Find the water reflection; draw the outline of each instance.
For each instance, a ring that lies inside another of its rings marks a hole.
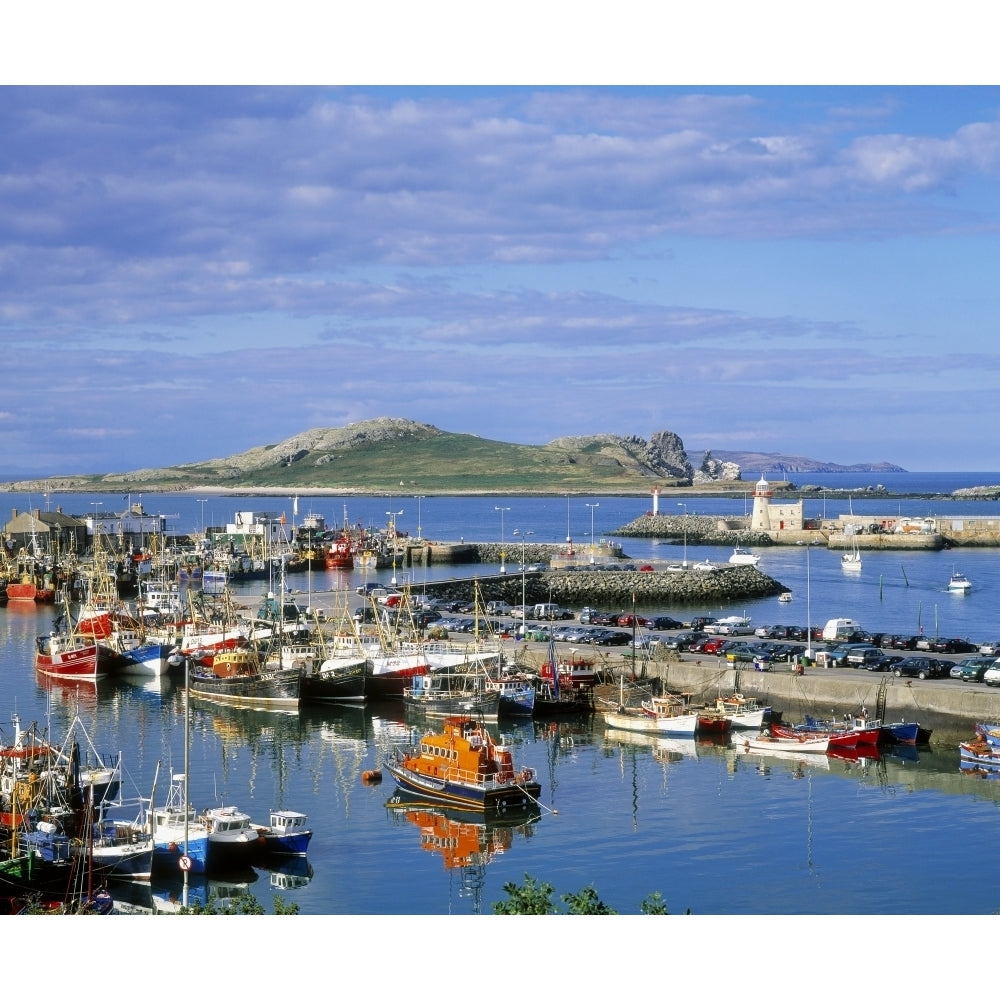
[[[421,849],[441,856],[445,871],[460,873],[460,895],[472,897],[475,913],[480,913],[486,868],[493,858],[512,849],[517,835],[529,840],[534,832],[534,826],[540,818],[540,809],[517,810],[516,815],[483,817],[463,811],[451,810],[426,804],[397,793],[386,804],[396,826],[411,825],[419,830]]]

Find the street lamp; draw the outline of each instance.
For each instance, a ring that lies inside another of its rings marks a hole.
[[[391,535],[391,542],[393,549],[393,566],[392,564],[393,574],[391,580],[391,586],[397,586],[396,571],[396,562],[397,536],[395,518],[404,514],[402,509],[398,511],[387,511],[386,514],[389,519],[389,528]]]
[[[522,640],[526,635],[526,556],[525,552],[526,538],[534,534],[534,531],[523,531],[519,529],[514,529],[513,535],[520,535],[522,548],[521,566],[522,574],[522,602],[521,630]]]
[[[591,504],[586,504],[586,506],[590,508],[591,517],[590,546],[590,563],[594,565],[595,559],[594,532],[594,509],[599,507],[599,502]]]
[[[811,618],[811,584],[810,551],[814,542],[810,540],[806,543],[807,557],[807,628],[806,647],[803,653],[804,659],[813,660]]]
[[[572,542],[571,538],[570,523],[570,494],[566,494],[567,502],[567,533],[566,538],[567,546],[571,546]]]
[[[501,547],[500,554],[500,568],[499,573],[506,574],[505,561],[504,540],[504,512],[510,511],[510,507],[495,506],[495,510],[500,512],[501,527],[500,538]]]
[[[686,503],[678,502],[678,506],[684,508],[684,519],[683,523],[684,527],[683,531],[684,533],[683,557],[682,566],[686,569],[687,567],[686,550],[686,538],[687,528],[686,521],[688,513]]]
[[[418,541],[422,539],[421,531],[422,533],[421,518],[421,500],[427,497],[419,495],[414,498],[418,500],[418,521],[417,530],[418,534],[417,537]]]
[[[202,499],[198,499],[197,501],[201,506],[201,533],[203,537],[205,533],[205,524],[204,505],[207,501],[207,497]]]

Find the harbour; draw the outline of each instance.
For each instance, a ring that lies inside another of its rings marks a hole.
[[[961,771],[957,744],[973,735],[965,711],[987,717],[1000,693],[982,686],[892,679],[888,685],[892,715],[924,717],[934,724],[929,747],[881,754],[877,760],[784,760],[740,752],[727,741],[658,739],[606,729],[598,715],[499,721],[489,728],[510,747],[519,768],[530,768],[540,783],[538,815],[493,823],[430,806],[391,808],[395,782],[367,783],[362,779],[437,724],[408,713],[401,699],[354,706],[303,705],[293,714],[191,702],[190,796],[198,808],[233,802],[257,817],[279,807],[303,811],[315,829],[306,864],[294,872],[255,867],[212,882],[222,895],[250,892],[269,912],[277,896],[295,903],[304,915],[483,915],[529,872],[563,893],[590,885],[620,913],[635,913],[648,893],[661,891],[672,914],[988,914],[996,909],[990,858],[1000,783]],[[692,603],[654,608],[687,620],[699,614],[746,614],[757,624],[850,617],[870,629],[990,638],[1000,633],[994,614],[1000,567],[991,550],[871,553],[859,578],[843,575],[838,554],[792,545],[762,550],[759,568],[793,595],[787,603],[772,595],[725,607]],[[158,761],[167,772],[182,766],[183,679],[171,673],[158,678],[107,678],[91,684],[66,684],[37,676],[32,666],[33,641],[52,627],[53,606],[8,604],[0,613],[8,710],[60,732],[79,711],[103,747],[127,746],[139,787],[148,788]],[[642,512],[643,499],[601,499],[589,510],[582,498],[506,499],[505,574],[497,563],[303,573],[288,580],[293,600],[326,608],[365,581],[412,588],[503,577],[520,593],[519,539],[509,533],[522,526],[552,545],[566,542],[568,510],[572,535],[596,543]],[[797,676],[789,665],[766,673],[739,670],[741,690],[783,707],[786,720],[810,706],[846,713],[871,698],[882,677],[862,671],[810,667]],[[422,535],[499,544],[499,516],[489,500],[422,501]],[[670,689],[730,692],[737,672],[714,657],[666,664],[663,680]],[[155,878],[132,899],[137,911],[176,908],[178,880]],[[623,539],[626,557],[665,563],[684,560],[683,544]],[[940,831],[954,824],[963,829],[964,850],[907,851],[916,831]],[[198,532],[203,508],[193,496],[157,499],[185,530]],[[203,506],[207,524],[212,503],[231,509],[274,509],[274,498],[211,499]],[[238,584],[237,599],[249,608],[259,604],[271,580]],[[970,594],[949,594],[946,584],[956,561],[974,583]],[[366,500],[375,522],[411,503]],[[725,564],[732,548],[706,546],[686,554]],[[955,687],[959,715],[939,703]],[[861,877],[867,887],[863,899],[851,888]],[[191,887],[205,894],[208,882],[198,876]],[[622,664],[621,650],[608,650],[612,663]],[[80,496],[78,510],[97,498]]]

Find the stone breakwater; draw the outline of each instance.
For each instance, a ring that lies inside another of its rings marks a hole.
[[[721,565],[714,571],[689,570],[677,573],[617,570],[595,571],[580,569],[569,571],[551,570],[527,572],[522,576],[520,570],[509,569],[507,574],[475,579],[427,583],[426,589],[438,597],[459,600],[473,600],[477,586],[481,603],[503,600],[514,606],[522,604],[522,583],[524,603],[553,602],[574,610],[586,605],[609,609],[630,607],[634,597],[636,606],[664,608],[687,605],[717,606],[749,599],[779,595],[787,587],[753,567]]]
[[[612,532],[617,537],[651,538],[670,539],[680,542],[686,537],[688,545],[736,545],[760,547],[775,545],[775,541],[771,534],[764,532],[751,532],[742,528],[726,528],[720,526],[720,518],[715,515],[677,515],[645,514]]]

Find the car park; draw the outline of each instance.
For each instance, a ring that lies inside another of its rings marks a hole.
[[[983,682],[985,674],[989,668],[997,664],[997,658],[993,656],[978,655],[965,658],[953,667],[951,676],[956,676],[962,681],[979,683]]]
[[[942,668],[940,662],[934,658],[923,656],[910,656],[904,658],[895,664],[893,672],[896,677],[915,677],[919,679],[937,678],[943,676],[945,672]]]

